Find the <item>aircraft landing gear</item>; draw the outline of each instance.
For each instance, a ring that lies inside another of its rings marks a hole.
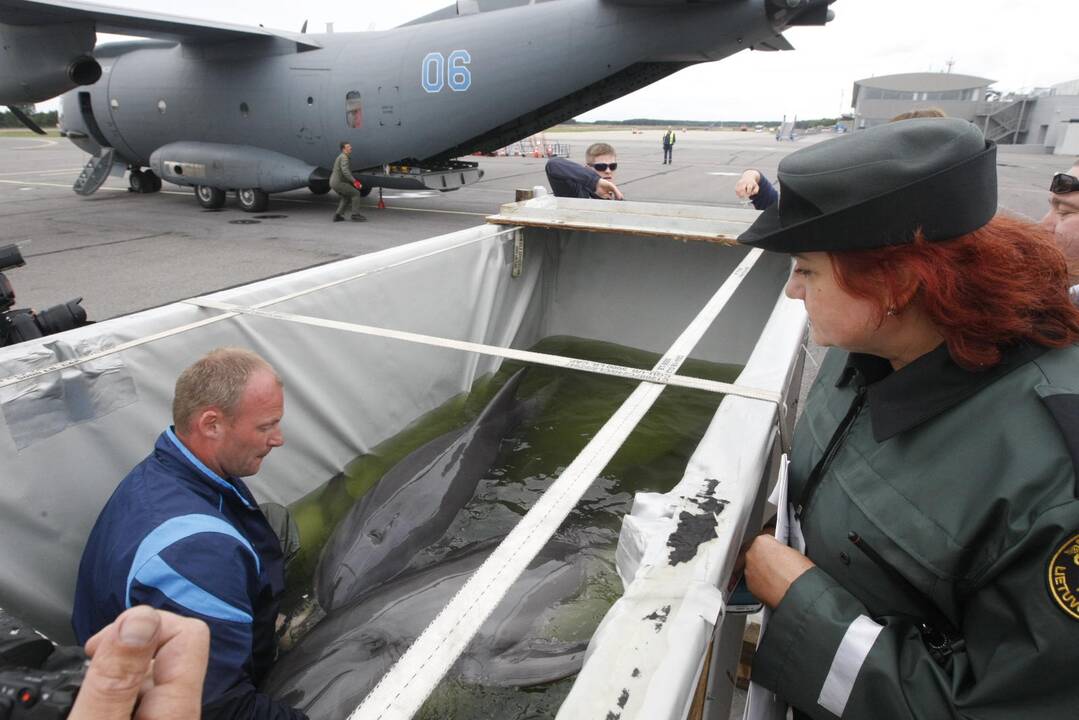
[[[141,194],[157,192],[161,189],[162,183],[160,179],[153,171],[148,169],[144,171],[137,168],[132,168],[129,174],[129,187],[132,192]]]
[[[267,193],[258,189],[249,188],[237,190],[237,196],[241,209],[247,212],[262,212],[267,209],[269,198]]]
[[[360,195],[365,198],[369,196],[372,191],[372,186],[368,185],[364,185],[360,190]]]
[[[226,198],[226,194],[224,190],[204,185],[199,185],[195,187],[195,195],[197,200],[202,207],[209,209],[219,209],[225,204]]]

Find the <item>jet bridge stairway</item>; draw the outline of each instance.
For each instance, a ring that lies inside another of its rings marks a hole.
[[[79,195],[88,196],[92,194],[103,185],[111,172],[115,150],[110,147],[103,147],[100,155],[92,156],[81,172],[74,184],[73,189]]]

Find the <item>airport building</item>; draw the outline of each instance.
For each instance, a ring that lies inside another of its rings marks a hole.
[[[1003,93],[989,88],[995,81],[987,78],[951,73],[907,73],[862,79],[855,82],[852,97],[855,131],[888,122],[895,115],[912,110],[935,107],[944,111],[947,115],[966,119],[982,128],[987,137],[1002,145],[1024,145],[1059,154],[1079,154],[1079,79],[1024,93]]]

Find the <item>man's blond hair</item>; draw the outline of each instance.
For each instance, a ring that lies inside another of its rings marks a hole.
[[[186,432],[198,412],[211,407],[219,408],[227,418],[232,416],[251,377],[259,371],[269,371],[281,386],[280,377],[266,361],[254,352],[242,348],[224,347],[213,350],[182,372],[176,382],[172,411],[174,426],[178,432]]]
[[[586,151],[585,156],[586,163],[588,164],[592,163],[594,159],[602,155],[617,155],[613,147],[606,143],[598,142],[589,146]]]

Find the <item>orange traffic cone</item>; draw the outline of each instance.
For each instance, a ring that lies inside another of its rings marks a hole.
[[[385,209],[385,204],[383,198],[382,192],[382,188],[380,186],[379,191],[379,199],[377,205],[377,209]]]

